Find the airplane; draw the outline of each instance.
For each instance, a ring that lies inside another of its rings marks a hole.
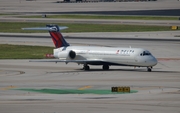
[[[52,25],[50,24],[51,25],[46,25],[46,27],[25,28],[21,28],[24,30],[45,30],[49,31],[51,37],[54,44],[56,48],[53,51],[53,55],[56,59],[33,60],[30,61],[33,62],[63,62],[67,63],[71,62],[84,65],[83,66],[83,70],[90,70],[90,66],[88,65],[102,65],[102,69],[105,70],[109,70],[109,66],[114,66],[112,65],[119,66],[124,66],[143,67],[147,67],[147,71],[151,73],[153,66],[157,65],[157,60],[148,50],[141,48],[134,48],[128,47],[130,48],[114,47],[109,47],[89,46],[70,46],[70,44],[66,42],[66,41],[60,31],[64,29],[65,29],[69,28],[65,26]]]

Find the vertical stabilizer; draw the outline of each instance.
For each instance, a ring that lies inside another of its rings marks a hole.
[[[24,30],[45,30],[49,31],[50,34],[54,44],[56,48],[63,47],[71,46],[66,42],[66,41],[60,32],[60,30],[62,30],[67,28],[69,28],[65,26],[51,25],[46,25],[46,27],[42,27],[28,28],[21,28]]]
[[[69,46],[69,45],[64,38],[60,32],[60,30],[58,26],[56,25],[46,25],[46,27],[48,27],[54,30],[49,30],[49,32],[53,41],[54,44],[56,48],[62,47],[66,47]]]

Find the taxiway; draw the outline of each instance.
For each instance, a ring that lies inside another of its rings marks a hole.
[[[131,112],[136,113],[142,112],[147,113],[153,112],[166,113],[172,112],[177,113],[180,111],[180,92],[179,90],[180,86],[179,82],[180,70],[180,61],[171,59],[161,59],[156,67],[154,67],[152,72],[146,72],[146,68],[123,67],[115,66],[110,67],[110,71],[103,71],[100,66],[91,66],[91,71],[85,71],[81,70],[82,66],[73,63],[69,64],[59,63],[41,63],[29,62],[29,60],[0,60],[0,111],[3,113],[33,113],[31,112],[40,113],[67,113],[71,112],[78,113],[90,113],[94,112],[105,113],[113,112],[111,113],[123,112],[127,113]],[[180,54],[178,50],[180,46],[178,41],[153,41],[146,40],[142,41],[118,40],[104,40],[84,39],[86,40],[78,39],[68,39],[68,42],[77,45],[81,44],[86,45],[94,44],[98,46],[102,45],[111,46],[124,46],[141,47],[149,50],[158,58],[179,58]],[[137,90],[139,93],[125,94],[108,94],[101,95],[93,94],[47,94],[16,90],[15,89],[31,88],[38,89],[78,89],[86,86],[90,86],[89,89],[107,89],[111,90],[111,86],[130,86],[132,90]],[[34,38],[28,37],[24,38],[12,37],[1,37],[1,41],[6,40],[6,43],[22,44],[22,43],[30,45],[38,45],[36,44],[53,46],[52,42],[50,38]]]

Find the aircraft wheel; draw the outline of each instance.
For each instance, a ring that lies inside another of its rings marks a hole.
[[[149,67],[147,67],[147,71],[150,72],[153,70]]]
[[[85,70],[89,70],[91,68],[88,66],[84,66],[83,69]]]
[[[109,70],[109,65],[103,65],[102,69],[103,67],[103,70]]]

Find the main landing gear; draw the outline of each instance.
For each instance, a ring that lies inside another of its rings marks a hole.
[[[87,70],[86,71],[90,69],[90,67],[86,64],[84,64],[83,69],[83,70]]]
[[[103,65],[102,68],[104,70],[109,70],[109,65]]]
[[[86,64],[84,64],[83,69],[84,70],[88,71],[89,69],[90,71],[90,67]],[[109,65],[103,65],[102,68],[104,70],[109,70]]]

